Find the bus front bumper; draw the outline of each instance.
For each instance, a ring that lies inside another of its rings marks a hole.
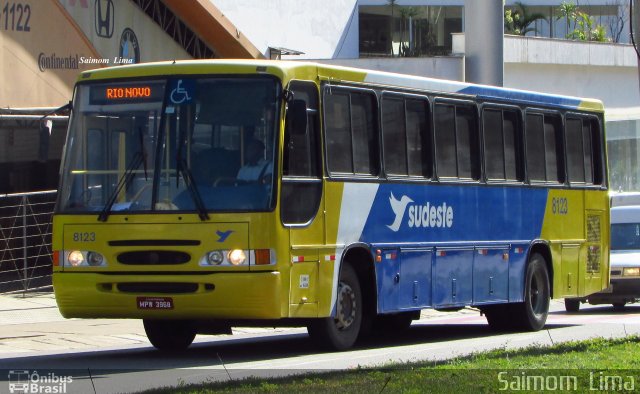
[[[72,273],[67,271],[53,273],[53,282],[57,304],[62,315],[67,318],[137,318],[160,319],[278,319],[282,317],[281,274],[276,272],[216,273],[200,275],[154,275],[110,274],[82,272]]]

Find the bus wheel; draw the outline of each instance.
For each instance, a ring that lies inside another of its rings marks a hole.
[[[358,337],[361,328],[363,311],[362,295],[358,278],[354,270],[349,264],[344,264],[341,270],[337,293],[336,306],[336,316],[327,318],[317,319],[308,325],[308,331],[311,338],[318,344],[337,350],[344,350],[350,348],[355,342]]]
[[[578,312],[580,308],[580,301],[575,299],[564,298],[565,308],[566,312]]]
[[[540,254],[534,253],[531,257],[526,270],[525,285],[524,302],[511,305],[515,324],[517,328],[528,331],[537,331],[543,328],[546,322],[550,301],[550,290],[549,277],[544,259]]]
[[[179,320],[152,320],[144,319],[143,322],[145,331],[148,338],[152,345],[159,350],[172,352],[177,351],[181,351],[187,349],[194,339],[196,334],[196,329],[191,321]]]

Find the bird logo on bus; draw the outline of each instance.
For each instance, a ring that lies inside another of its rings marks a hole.
[[[435,204],[428,202],[424,204],[412,204],[414,201],[409,197],[404,195],[398,200],[391,191],[389,199],[391,208],[395,215],[393,223],[386,226],[394,232],[398,232],[401,226],[406,212],[408,211],[408,218],[407,225],[411,228],[452,228],[454,221],[454,210],[452,206],[446,202]]]

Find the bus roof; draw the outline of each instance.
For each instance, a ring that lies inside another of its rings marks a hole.
[[[495,100],[524,103],[532,103],[598,112],[604,112],[603,104],[600,100],[550,94],[528,91],[423,77],[380,71],[355,68],[303,61],[272,60],[217,59],[213,60],[192,60],[170,61],[125,65],[86,71],[81,74],[78,81],[97,80],[164,75],[180,75],[216,73],[239,73],[254,74],[258,72],[275,75],[283,79],[298,78],[318,79],[332,83],[369,83],[374,85],[421,90],[444,93],[459,94]]]

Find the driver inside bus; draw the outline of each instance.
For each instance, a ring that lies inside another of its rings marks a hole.
[[[236,179],[242,181],[260,181],[263,183],[268,183],[273,171],[272,166],[272,162],[264,159],[265,146],[261,141],[252,138],[247,143],[245,149],[245,156],[244,165],[239,169]]]

